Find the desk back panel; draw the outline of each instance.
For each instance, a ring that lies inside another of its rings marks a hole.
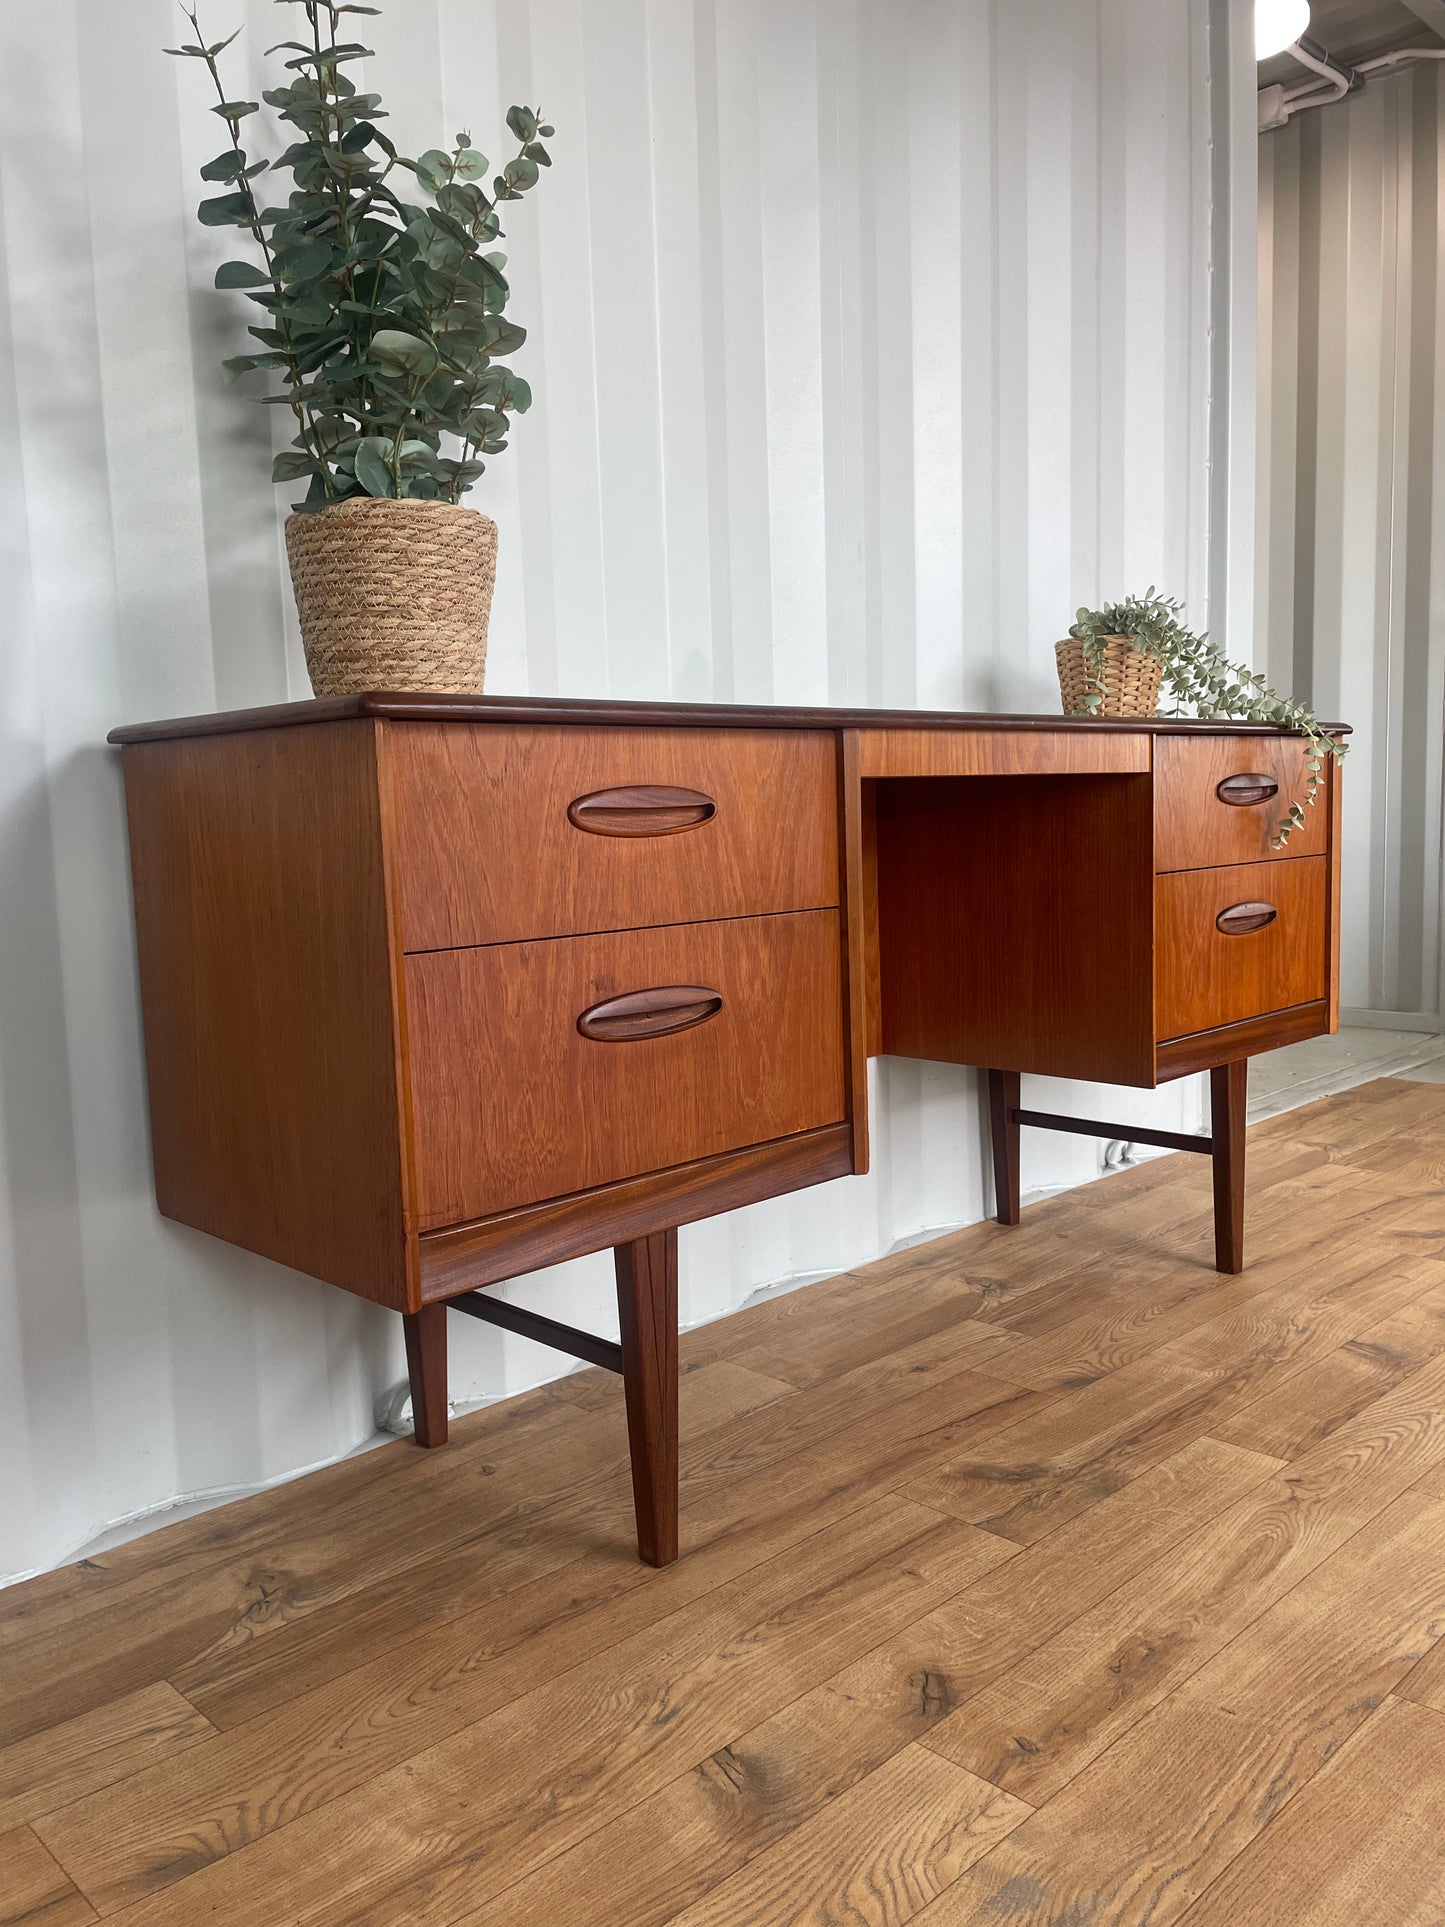
[[[880,780],[874,791],[882,1050],[889,1054],[1135,1085],[1154,1083],[1152,806],[1149,776],[1077,775]]]

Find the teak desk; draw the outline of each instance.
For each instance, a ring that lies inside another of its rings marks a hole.
[[[1205,1139],[1092,1122],[1084,1130],[1212,1154],[1218,1268],[1241,1269],[1247,1056],[1337,1027],[1340,770],[1282,858],[1269,847],[1284,797],[1300,785],[1303,740],[1253,725],[376,694],[120,729],[129,815],[157,1199],[162,1213],[402,1312],[418,1441],[445,1442],[447,1305],[623,1373],[641,1557],[661,1566],[677,1556],[677,1225],[867,1167],[866,1057],[880,1052],[988,1068],[998,1218],[1017,1222],[1019,1126],[1082,1127],[1019,1107],[1020,1072],[1143,1086],[1210,1069],[1213,1124]],[[485,1286],[607,1245],[616,1248],[620,1346],[482,1296]]]

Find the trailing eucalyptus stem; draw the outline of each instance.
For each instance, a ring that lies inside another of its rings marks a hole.
[[[248,330],[262,346],[221,364],[228,382],[261,369],[279,374],[282,392],[261,399],[290,407],[297,429],[290,448],[274,458],[273,481],[308,480],[304,509],[361,496],[457,501],[505,446],[510,416],[531,406],[529,384],[499,362],[523,344],[526,330],[506,318],[505,255],[490,247],[502,234],[497,205],[521,198],[550,163],[539,109],[513,105],[506,118],[519,149],[485,191],[486,159],[461,132],[451,148],[406,159],[375,123],[385,116],[377,93],[358,93],[344,69],[373,52],[340,36],[343,14],[375,15],[380,9],[348,0],[279,0],[304,9],[310,41],[284,41],[267,53],[287,52],[285,84],[263,91],[263,100],[297,136],[274,162],[250,158],[242,144],[242,121],[261,110],[258,102],[228,98],[218,59],[237,36],[207,44],[193,0],[178,0],[196,40],[166,52],[205,63],[231,144],[201,168],[202,178],[228,189],[200,203],[201,223],[247,231],[260,258],[222,263],[214,285],[246,294],[270,319]],[[252,183],[266,171],[290,173],[293,185],[284,205],[263,206]],[[404,200],[391,182],[397,168],[414,176],[422,198]],[[457,453],[442,454],[445,436]]]
[[[1121,637],[1161,664],[1163,680],[1173,694],[1173,714],[1254,721],[1296,731],[1306,738],[1304,795],[1292,799],[1272,841],[1275,848],[1283,848],[1316,801],[1327,757],[1343,758],[1347,751],[1345,740],[1322,727],[1311,709],[1274,691],[1259,674],[1229,662],[1207,636],[1190,631],[1183,621],[1183,604],[1177,599],[1160,596],[1152,585],[1146,594],[1095,610],[1079,609],[1068,634],[1082,642],[1087,676],[1086,692],[1079,706],[1079,713],[1098,713],[1104,694],[1104,650],[1111,639]]]

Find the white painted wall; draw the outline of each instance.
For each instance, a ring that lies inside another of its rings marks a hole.
[[[1370,81],[1364,92],[1337,106],[1311,111],[1260,139],[1259,308],[1260,373],[1258,634],[1271,679],[1355,727],[1345,774],[1342,973],[1346,1018],[1424,1030],[1441,1028],[1442,769],[1445,734],[1445,255],[1439,240],[1445,175],[1445,78],[1433,63]]]
[[[1223,232],[1211,279],[1211,202],[1253,149],[1229,120],[1219,24],[1242,0],[499,0],[392,0],[370,31],[396,138],[415,151],[465,126],[494,147],[507,102],[540,99],[557,126],[554,172],[508,223],[517,314],[533,331],[520,362],[540,400],[474,498],[503,529],[488,686],[499,691],[1054,709],[1052,645],[1080,600],[1168,584],[1205,620],[1211,579],[1232,608],[1230,508],[1247,482],[1227,435],[1251,381],[1246,329],[1223,357],[1240,235]],[[306,695],[278,532],[287,497],[265,481],[274,415],[222,389],[215,364],[242,345],[243,305],[209,287],[222,242],[195,224],[196,168],[218,144],[197,69],[157,51],[178,29],[166,0],[56,0],[0,10],[0,573],[6,615],[0,759],[0,1577],[56,1563],[112,1522],[187,1495],[273,1481],[357,1446],[401,1369],[398,1319],[159,1218],[151,1200],[120,784],[102,736],[114,722]],[[875,1171],[684,1232],[684,1319],[717,1316],[771,1281],[853,1265],[926,1228],[977,1219],[988,1207],[974,1074],[895,1061],[875,1066]],[[465,1401],[516,1389],[559,1369],[553,1354],[457,1320],[452,1392]],[[599,1256],[510,1289],[556,1315],[613,1328],[610,1265]],[[246,16],[231,62],[237,90],[255,97],[257,50],[279,34],[271,0],[203,0],[215,37]],[[1171,1122],[1198,1120],[1194,1084],[1149,1094],[1050,1090],[1049,1103]],[[1031,1136],[1025,1183],[1067,1184],[1095,1173],[1100,1146]]]

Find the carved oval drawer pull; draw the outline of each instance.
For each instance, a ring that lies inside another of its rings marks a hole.
[[[1229,806],[1245,807],[1265,803],[1278,794],[1279,784],[1273,777],[1262,773],[1238,773],[1225,778],[1217,785],[1216,793],[1220,800]]]
[[[617,787],[590,793],[574,800],[568,807],[568,818],[576,828],[599,835],[618,836],[655,836],[673,834],[699,826],[716,816],[717,802],[703,793],[681,787],[641,785]]]
[[[1226,908],[1219,913],[1215,919],[1216,927],[1221,933],[1228,935],[1243,935],[1262,929],[1277,919],[1278,912],[1274,905],[1261,901],[1245,901]]]
[[[578,1017],[576,1026],[581,1035],[595,1041],[632,1041],[677,1033],[710,1020],[724,1008],[721,994],[707,987],[678,985],[653,988],[608,999],[589,1008]]]

